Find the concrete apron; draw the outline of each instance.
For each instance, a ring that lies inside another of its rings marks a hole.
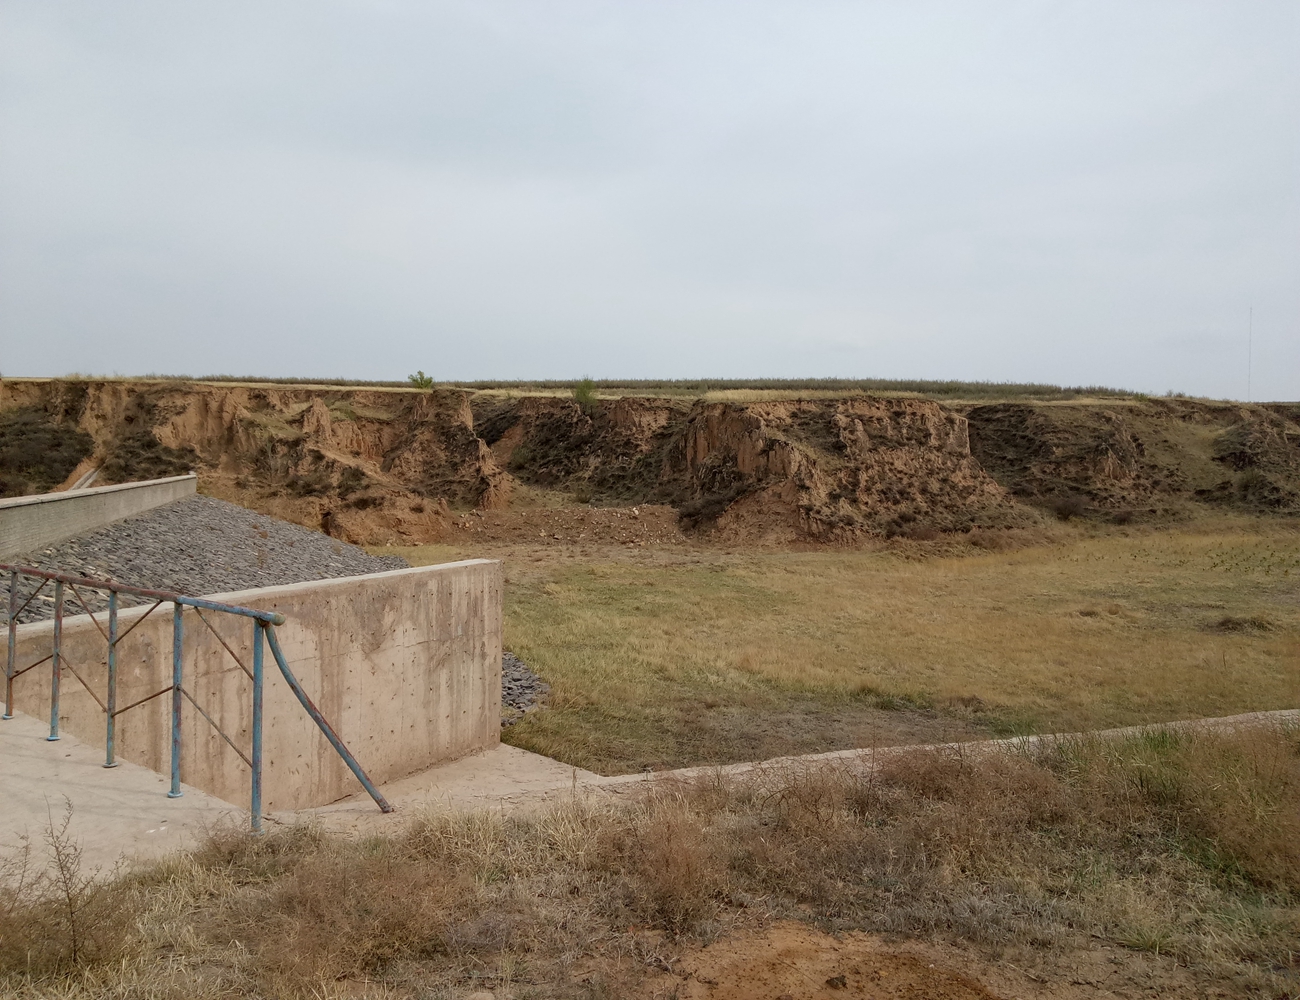
[[[124,761],[110,769],[104,768],[104,749],[65,734],[57,742],[48,742],[48,723],[17,712],[12,719],[0,721],[0,862],[14,857],[27,838],[35,871],[44,870],[50,852],[46,837],[51,823],[58,829],[70,804],[72,812],[68,833],[82,849],[83,872],[108,871],[120,863],[159,857],[196,845],[208,832],[225,823],[247,828],[246,812],[190,786],[184,786],[181,799],[168,799],[169,778],[151,769]]]
[[[925,749],[947,748],[970,754],[1012,750],[1080,737],[1112,739],[1168,728],[1228,730],[1263,725],[1300,725],[1300,710],[1281,710],[1220,718],[1165,723],[1092,732],[946,744],[848,750],[729,765],[691,768],[642,774],[603,776],[503,744],[383,785],[381,790],[398,811],[384,816],[363,791],[328,806],[271,814],[273,824],[308,822],[345,835],[394,833],[410,820],[435,811],[532,810],[584,796],[625,796],[684,782],[731,778],[778,779],[808,767],[839,766],[865,772],[884,756]],[[42,839],[52,817],[57,827],[68,802],[74,811],[69,831],[82,847],[86,868],[106,870],[120,863],[152,858],[195,847],[210,830],[229,823],[246,830],[247,813],[189,786],[180,800],[166,798],[166,779],[153,770],[124,762],[114,769],[104,769],[102,750],[67,735],[57,743],[47,742],[44,722],[21,715],[0,724],[0,856],[10,856],[25,834],[30,840],[36,865],[43,864],[47,851]]]

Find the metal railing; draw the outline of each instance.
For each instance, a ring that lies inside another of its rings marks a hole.
[[[251,770],[251,823],[254,833],[262,830],[264,643],[269,646],[281,674],[304,709],[384,813],[394,811],[290,671],[279,645],[274,628],[286,620],[280,614],[167,592],[16,565],[0,564],[0,570],[9,572],[8,629],[4,720],[14,718],[14,679],[49,661],[51,668],[50,742],[59,739],[60,689],[65,668],[85,688],[106,718],[106,769],[117,766],[115,754],[116,720],[120,715],[164,695],[171,693],[170,798],[181,797],[182,705],[186,699]],[[250,754],[245,754],[184,686],[182,646],[184,633],[183,609],[190,606],[252,682],[252,726]],[[173,605],[171,684],[122,708],[117,707],[117,645],[165,602]],[[105,699],[101,698],[62,651],[65,587],[89,617],[107,643]],[[53,644],[51,654],[21,668],[16,665],[16,619],[52,581],[54,586]],[[250,618],[254,624],[251,671],[202,613],[206,610]],[[126,595],[154,600],[153,606],[118,635],[118,595]],[[78,588],[107,591],[107,631],[95,616]],[[22,576],[42,580],[39,586],[19,605],[18,581]]]

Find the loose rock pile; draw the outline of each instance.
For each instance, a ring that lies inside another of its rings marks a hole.
[[[322,534],[211,497],[193,496],[125,519],[95,531],[7,561],[19,564],[193,596],[201,596],[322,579],[368,574],[410,566],[401,557],[378,557]],[[21,623],[53,618],[52,583],[17,617]],[[93,612],[107,608],[106,593],[80,590]],[[37,588],[33,580],[20,581],[20,604]],[[64,614],[81,613],[81,608],[68,593]],[[121,606],[142,603],[122,595]]]
[[[509,651],[502,651],[502,727],[507,727],[518,721],[530,710],[537,706],[544,695],[549,692],[550,686],[544,682],[522,661]]]

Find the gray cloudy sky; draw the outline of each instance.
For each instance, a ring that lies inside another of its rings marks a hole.
[[[0,370],[5,374],[185,372],[401,378],[418,367],[445,378],[821,376],[950,378],[1091,383],[1245,398],[1248,308],[1254,307],[1254,398],[1300,398],[1300,3],[1282,2],[970,2],[421,0],[71,2],[0,0]]]

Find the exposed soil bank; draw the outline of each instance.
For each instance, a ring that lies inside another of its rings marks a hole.
[[[1111,400],[954,406],[930,400],[864,396],[731,402],[626,396],[583,407],[572,399],[452,390],[418,391],[166,382],[7,380],[0,384],[0,422],[13,440],[0,456],[0,475],[10,496],[69,482],[98,466],[100,484],[197,469],[203,491],[359,544],[432,542],[450,536],[455,512],[543,506],[666,506],[677,512],[677,531],[704,532],[728,542],[844,543],[871,536],[934,537],[937,533],[1032,524],[1046,515],[1146,519],[1180,516],[1200,504],[1285,514],[1300,513],[1300,407],[1177,400]],[[22,448],[39,437],[49,448]]]

